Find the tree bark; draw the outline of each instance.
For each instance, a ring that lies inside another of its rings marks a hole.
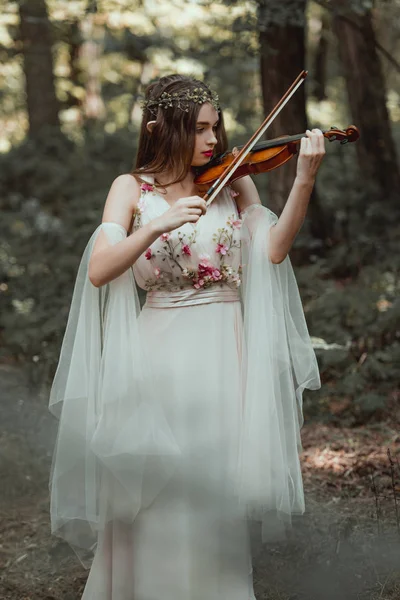
[[[398,203],[398,191],[400,187],[400,172],[391,131],[386,101],[385,81],[377,52],[371,11],[367,10],[362,14],[343,12],[336,12],[332,22],[337,37],[339,55],[346,82],[350,108],[353,120],[360,130],[360,142],[356,144],[359,166],[363,177],[371,192],[371,196]],[[338,11],[345,10],[345,5],[342,1],[338,3]],[[346,15],[347,19],[341,19],[341,14]],[[353,27],[348,19],[359,27]]]
[[[80,61],[81,49],[83,40],[80,28],[80,21],[76,18],[70,25],[67,38],[69,50],[69,66],[70,70],[69,75],[69,79],[73,85],[74,88],[80,88],[82,85],[83,76]],[[66,103],[68,107],[77,106],[81,106],[82,102],[77,96],[69,91],[67,91],[67,95],[68,99]]]
[[[263,95],[264,115],[268,114],[304,67],[305,53],[304,29],[305,25],[304,12],[307,0],[298,0],[300,13],[298,22],[290,21],[290,11],[285,14],[279,14],[280,20],[275,22],[273,8],[280,0],[273,0],[268,2],[263,0],[259,5],[259,36],[261,55],[260,59],[262,91]],[[269,139],[285,135],[292,135],[306,131],[307,123],[305,108],[305,89],[303,84],[270,126],[267,135]],[[274,212],[281,212],[287,200],[296,172],[297,160],[293,159],[278,169],[269,173],[268,180],[268,187],[269,205]]]
[[[258,0],[258,12],[261,82],[265,116],[269,113],[305,66],[305,12],[307,0],[290,0],[286,5],[279,0]],[[305,132],[308,127],[306,113],[306,104],[305,87],[303,83],[269,128],[267,135],[268,139]],[[268,173],[268,205],[275,213],[280,214],[287,200],[296,175],[297,159],[294,158],[281,167]],[[309,213],[310,220],[310,232],[322,240],[329,236],[331,220],[325,217],[320,206],[315,188],[310,199]]]
[[[51,126],[60,129],[59,112],[59,103],[56,96],[53,70],[52,41],[51,27],[48,16],[45,0],[20,0],[19,5],[20,27],[20,37],[23,49],[24,70],[26,86],[26,96],[29,124],[29,136],[36,137],[44,127]]]
[[[81,24],[81,29],[83,40],[80,55],[80,62],[83,73],[84,73],[85,97],[83,105],[83,116],[85,130],[89,131],[103,123],[106,116],[106,108],[102,97],[101,74],[101,57],[103,49],[104,35],[104,28],[96,22],[97,6],[97,2],[92,0],[84,18]]]
[[[321,26],[319,34],[318,44],[316,50],[314,66],[314,86],[313,93],[318,101],[324,101],[327,97],[326,91],[327,75],[327,66],[328,44],[329,18],[326,13],[322,13],[321,18]]]

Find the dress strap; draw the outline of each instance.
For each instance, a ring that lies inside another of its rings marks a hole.
[[[152,184],[154,184],[154,177],[148,174],[142,174],[144,175],[139,175],[141,179],[146,182]]]
[[[225,286],[213,286],[209,288],[203,288],[197,289],[190,287],[177,291],[169,291],[152,290],[147,293],[146,300],[144,307],[151,308],[169,308],[187,306],[192,306],[202,304],[207,304],[215,302],[240,302],[239,290]]]
[[[146,174],[142,174],[144,175],[139,175],[142,180],[148,183],[153,184],[154,182],[154,177],[150,175]],[[135,211],[132,215],[131,221],[128,230],[128,235],[131,235],[133,232],[133,228],[136,215]],[[140,200],[142,198],[144,194],[144,190],[141,190]]]

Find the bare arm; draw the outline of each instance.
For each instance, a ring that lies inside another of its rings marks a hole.
[[[139,229],[122,241],[114,245],[108,243],[105,233],[101,231],[95,243],[89,265],[89,279],[95,287],[99,287],[111,281],[119,276],[135,263],[138,258],[157,238],[160,234],[156,221],[154,220]],[[128,231],[132,218],[133,213],[139,200],[141,192],[139,184],[133,176],[127,174],[120,176],[115,179],[108,194],[101,222],[112,222],[120,224]]]
[[[239,194],[235,198],[235,199],[239,212],[243,211],[249,206],[253,204],[261,204],[261,202],[258,191],[250,175],[247,175],[237,180],[230,185],[233,190]]]
[[[301,146],[298,160],[296,177],[287,201],[277,223],[270,228],[269,236],[269,257],[272,263],[277,264],[281,263],[288,254],[299,231],[304,221],[315,180],[316,174],[325,153],[324,140],[322,132],[316,128],[311,131],[307,130],[307,136],[301,140]],[[230,186],[240,194],[236,199],[239,210],[243,211],[249,205],[261,202],[255,185],[249,175],[235,182]]]
[[[313,186],[313,182],[302,182],[296,178],[285,206],[276,224],[271,227],[270,232],[269,257],[272,263],[277,264],[283,261],[290,249],[297,234],[300,229],[305,217],[311,192]],[[232,188],[240,194],[235,198],[240,212],[252,204],[261,204],[258,192],[254,183],[248,175],[231,184]]]
[[[272,262],[278,264],[282,262],[288,254],[299,231],[304,221],[308,206],[311,193],[314,183],[313,181],[301,181],[296,178],[293,185],[287,201],[276,224],[271,227],[270,232],[270,247],[269,254]]]
[[[206,202],[198,196],[191,196],[180,199],[167,211],[141,227],[125,239],[113,246],[108,243],[105,233],[101,231],[95,243],[89,265],[89,278],[94,287],[100,287],[115,279],[131,267],[146,250],[162,233],[171,231],[188,222],[196,223],[200,216],[206,212]],[[136,208],[141,194],[140,185],[133,176],[126,174],[118,177],[114,180],[107,198],[103,214],[102,222],[112,222],[121,224],[128,232],[133,214]]]
[[[298,159],[296,177],[287,201],[277,223],[270,230],[270,256],[273,263],[280,263],[285,259],[304,221],[317,172],[325,154],[324,137],[320,129],[306,130],[306,137],[302,138]]]

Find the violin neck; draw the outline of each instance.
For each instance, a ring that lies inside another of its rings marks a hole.
[[[267,149],[273,147],[282,146],[286,145],[290,143],[296,143],[300,142],[303,137],[307,137],[305,133],[303,134],[299,134],[291,136],[287,136],[280,138],[276,138],[262,142],[257,143],[253,148],[251,152]],[[321,130],[324,135],[328,130]],[[243,146],[237,146],[239,151]]]

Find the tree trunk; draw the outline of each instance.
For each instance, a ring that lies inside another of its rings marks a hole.
[[[75,89],[81,88],[83,76],[80,61],[81,49],[83,41],[80,26],[80,21],[76,19],[71,22],[68,32],[69,62],[69,66],[70,70],[69,75],[69,79]],[[77,95],[67,91],[67,101],[66,103],[68,107],[77,106],[81,106],[82,102]]]
[[[280,0],[265,0],[266,4],[259,2],[259,19],[260,31],[259,35],[261,55],[261,80],[263,96],[264,114],[268,114],[304,67],[305,55],[304,29],[305,25],[304,14],[306,0],[297,0],[300,11],[298,22],[291,21],[290,12],[284,13],[274,13],[273,8]],[[303,84],[268,129],[267,137],[270,139],[284,135],[293,135],[305,131],[307,127],[305,107],[305,89]],[[274,212],[281,212],[285,204],[295,177],[297,160],[293,159],[286,164],[268,174],[268,187],[269,205]],[[274,16],[280,17],[275,22]]]
[[[86,131],[95,128],[105,120],[106,112],[105,105],[102,97],[101,82],[101,57],[103,49],[104,37],[104,28],[96,22],[97,6],[97,2],[92,1],[84,19],[81,24],[81,29],[83,40],[81,48],[81,67],[84,74],[85,96],[83,107],[83,112],[84,124]]]
[[[259,29],[261,81],[265,116],[269,113],[305,66],[305,12],[307,0],[290,0],[290,5],[285,5],[279,0],[258,0],[258,19]],[[268,130],[267,139],[304,132],[308,128],[306,115],[305,88],[304,83],[276,118]],[[284,165],[268,173],[268,205],[275,213],[280,214],[287,200],[296,175],[297,159],[295,157]],[[322,240],[329,236],[331,220],[325,217],[319,204],[317,193],[314,188],[310,201],[309,211],[311,233]]]
[[[322,13],[321,18],[321,25],[318,42],[316,50],[314,66],[314,86],[313,93],[318,101],[324,101],[327,97],[326,91],[327,73],[328,38],[329,26],[329,18],[326,13]]]
[[[38,135],[44,127],[51,126],[60,129],[59,114],[59,103],[56,96],[54,80],[52,50],[52,40],[51,27],[48,16],[45,0],[20,0],[19,5],[20,27],[20,37],[23,48],[24,70],[26,85],[26,93],[29,124],[29,134],[34,137]]]
[[[400,175],[395,146],[392,137],[386,103],[385,82],[375,44],[375,33],[373,28],[371,10],[360,14],[353,12],[344,12],[336,13],[333,19],[334,30],[337,37],[339,54],[346,81],[349,103],[354,124],[360,129],[360,142],[356,144],[357,154],[361,173],[372,192],[371,196],[398,203],[398,191],[400,187]],[[338,10],[346,5],[341,1],[338,6]],[[350,24],[347,19],[351,20],[355,25]]]

